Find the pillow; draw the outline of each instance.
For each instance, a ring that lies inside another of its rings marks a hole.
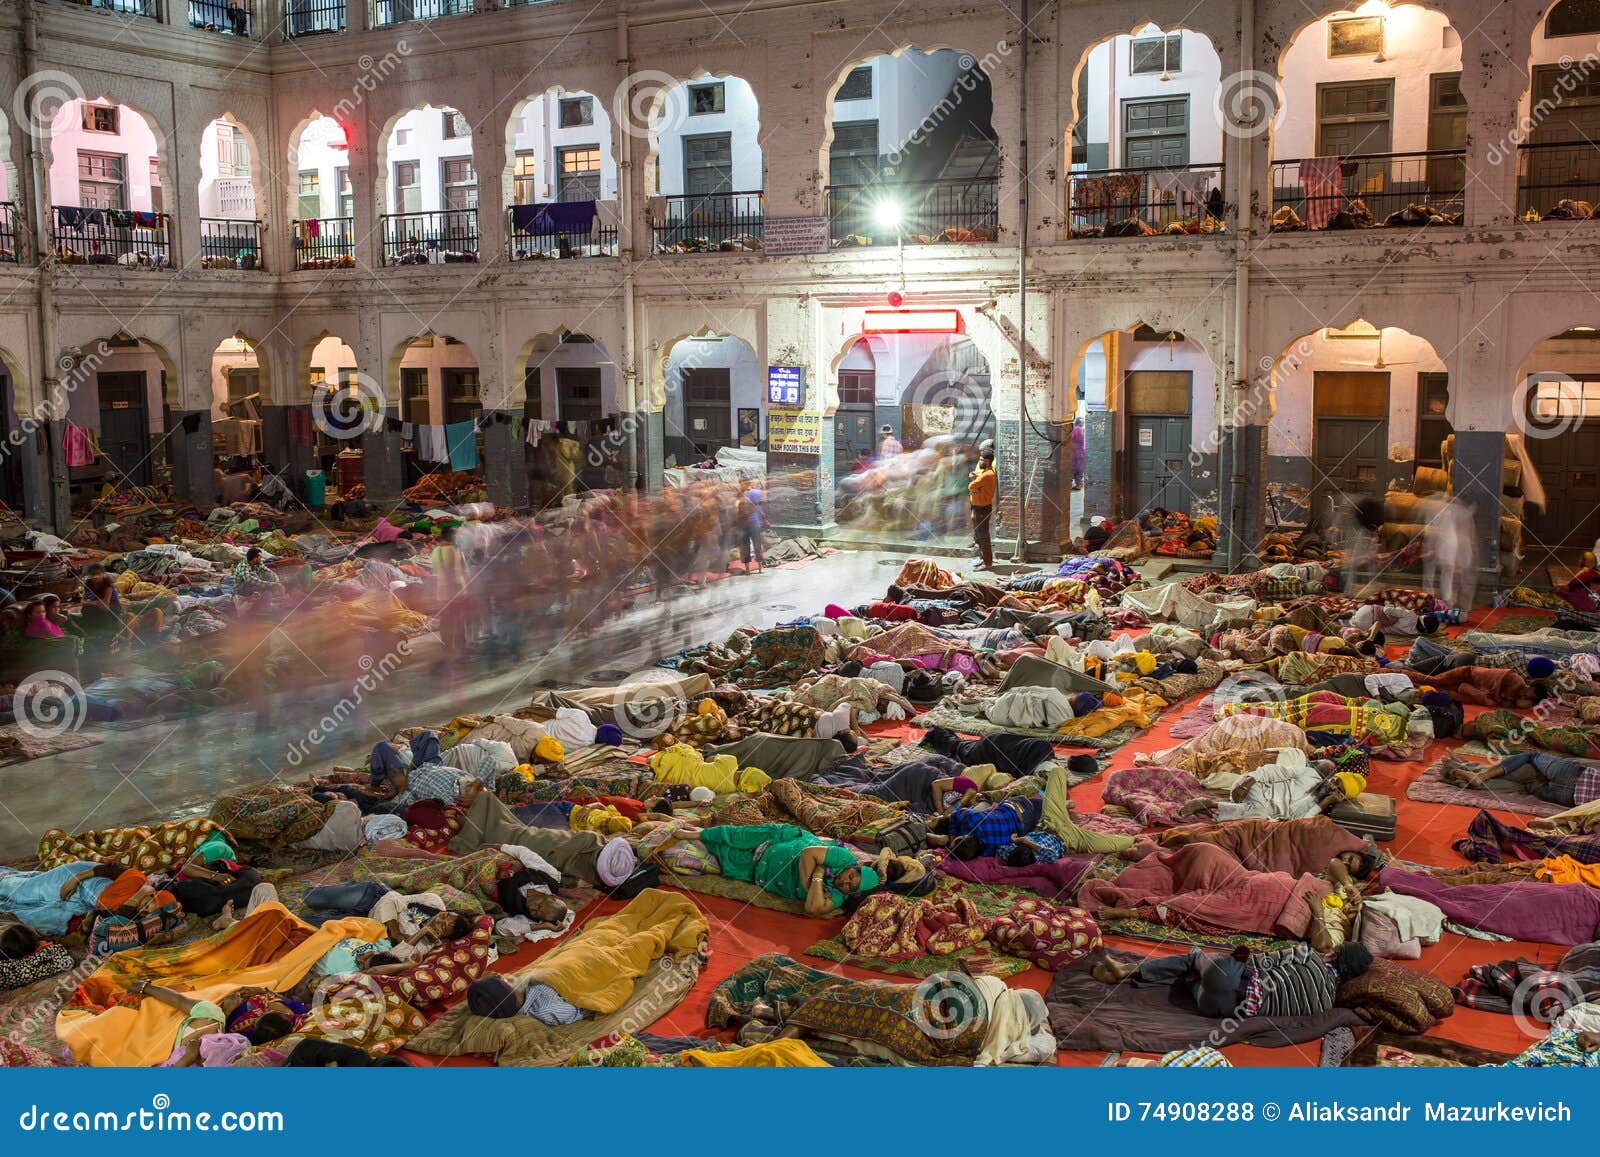
[[[68,972],[73,968],[74,962],[70,952],[61,945],[49,942],[41,942],[36,950],[28,956],[15,960],[0,960],[0,991],[8,991],[24,987],[37,981]]]
[[[1450,988],[1438,980],[1386,961],[1375,959],[1369,970],[1361,976],[1341,983],[1337,991],[1336,1005],[1353,1009],[1366,1021],[1399,1033],[1422,1034],[1453,1013],[1454,998]]]

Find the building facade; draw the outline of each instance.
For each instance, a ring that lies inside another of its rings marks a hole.
[[[1455,490],[1474,500],[1486,559],[1497,560],[1505,432],[1541,419],[1536,458],[1548,490],[1600,499],[1586,417],[1600,423],[1600,308],[1586,288],[1600,236],[1571,206],[1600,199],[1600,11],[1582,0],[1304,6],[1291,0],[1059,3],[1029,14],[1005,5],[791,3],[755,11],[713,1],[508,4],[507,0],[93,0],[0,4],[0,83],[5,101],[0,333],[13,504],[59,520],[75,477],[58,453],[66,421],[92,428],[128,478],[162,457],[185,492],[208,499],[214,427],[252,390],[266,456],[301,463],[291,415],[331,381],[365,390],[401,421],[454,421],[470,413],[584,423],[602,458],[641,485],[660,486],[665,469],[751,437],[793,481],[781,518],[791,525],[830,526],[839,478],[877,427],[997,440],[1003,533],[1053,548],[1068,536],[1069,428],[1084,420],[1086,511],[1128,515],[1153,504],[1221,518],[1224,557],[1236,560],[1293,508],[1404,483],[1451,434]],[[523,502],[526,452],[507,421],[484,428],[483,470],[495,501]],[[392,494],[406,479],[401,433],[381,423],[362,437],[369,493]],[[1554,502],[1528,528],[1548,548],[1593,538],[1593,517]],[[797,399],[772,401],[770,368],[801,371]]]

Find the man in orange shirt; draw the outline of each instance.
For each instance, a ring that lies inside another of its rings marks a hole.
[[[997,488],[993,446],[986,441],[980,448],[978,465],[972,474],[968,489],[974,539],[980,558],[981,569],[993,569],[993,550],[991,538],[991,525]]]

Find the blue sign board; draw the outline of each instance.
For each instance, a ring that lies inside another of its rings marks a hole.
[[[768,391],[767,398],[769,405],[800,406],[804,404],[804,388],[803,367],[796,366],[770,365],[768,369]]]

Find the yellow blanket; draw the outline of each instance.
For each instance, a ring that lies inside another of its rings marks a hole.
[[[649,762],[657,782],[692,786],[706,786],[719,795],[740,791],[753,795],[770,784],[772,778],[759,768],[747,767],[741,772],[732,754],[719,755],[708,761],[691,745],[679,743],[651,755]]]
[[[1141,729],[1150,727],[1157,714],[1168,705],[1166,701],[1153,693],[1137,688],[1122,690],[1123,704],[1113,707],[1102,707],[1083,716],[1068,720],[1059,729],[1060,735],[1099,738],[1122,724],[1132,722]]]
[[[89,1005],[59,1011],[55,1031],[78,1063],[105,1067],[158,1066],[172,1051],[183,1014],[147,996],[134,1005],[120,1004],[134,980],[144,979],[192,997],[215,1002],[238,987],[257,986],[283,992],[309,974],[314,964],[342,939],[376,941],[386,934],[383,924],[359,917],[330,920],[319,929],[299,920],[279,903],[268,903],[225,931],[188,945],[130,950],[116,954],[83,981],[78,1002]]]
[[[590,921],[576,934],[518,975],[525,980],[546,982],[571,1004],[598,1013],[610,1013],[620,1008],[632,992],[634,979],[644,974],[655,959],[664,956],[681,957],[695,952],[709,934],[707,922],[695,904],[683,895],[647,888],[617,914]]]
[[[683,1065],[702,1067],[829,1067],[804,1040],[780,1039],[726,1051],[710,1051],[702,1049],[687,1050],[680,1054],[680,1061]]]

